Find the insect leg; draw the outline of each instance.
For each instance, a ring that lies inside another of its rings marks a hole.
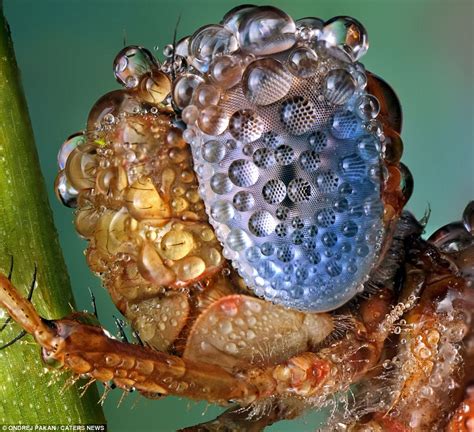
[[[28,295],[28,300],[31,300],[36,282],[37,274],[37,268],[36,263],[34,269],[33,279],[31,283],[30,288]],[[11,281],[13,271],[14,261],[13,254],[11,257],[11,261],[10,268],[8,276],[8,280]],[[13,319],[9,316],[0,328],[0,332],[2,332],[11,321]],[[10,342],[9,344],[3,347],[4,348],[11,345]]]
[[[0,305],[6,309],[12,319],[16,321],[24,330],[34,336],[38,343],[52,350],[56,343],[56,336],[48,322],[40,317],[29,300],[24,299],[13,286],[8,278],[0,273]],[[34,279],[32,286],[34,286],[36,277],[36,271]]]

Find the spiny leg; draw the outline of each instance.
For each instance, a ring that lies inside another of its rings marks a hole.
[[[11,340],[0,347],[0,350],[6,349],[8,347],[12,345],[16,342],[23,338],[27,333],[24,329],[20,333]],[[31,301],[36,282],[37,276],[37,268],[36,264],[35,264],[33,277],[27,297],[28,301]],[[12,254],[10,267],[8,276],[8,280],[11,281],[13,272],[14,259]],[[13,319],[9,316],[4,323],[0,328],[1,333],[11,321]]]
[[[119,387],[125,389],[135,388],[148,394],[171,394],[223,404],[231,402],[247,405],[258,399],[264,399],[271,396],[296,394],[302,396],[316,393],[327,380],[332,365],[329,351],[320,356],[313,353],[305,353],[294,357],[278,365],[265,368],[256,368],[243,372],[229,372],[218,366],[196,361],[191,361],[136,345],[132,345],[109,338],[100,327],[83,324],[72,317],[54,321],[47,321],[39,317],[30,302],[20,296],[8,279],[0,275],[0,302],[23,328],[34,336],[37,341],[43,348],[43,356],[46,361],[53,359],[78,374],[84,374],[101,381],[112,381]],[[354,378],[364,371],[367,349],[358,349],[351,354],[354,366],[352,370]],[[348,349],[338,344],[335,349]],[[364,361],[358,363],[358,359],[362,354]],[[359,341],[353,341],[359,346]]]

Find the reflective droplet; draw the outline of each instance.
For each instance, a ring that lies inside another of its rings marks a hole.
[[[87,125],[87,129],[90,131],[94,131],[101,127],[105,120],[110,114],[114,117],[118,117],[120,113],[126,113],[131,114],[140,111],[140,104],[133,94],[125,90],[115,90],[104,95],[96,101],[88,116]]]
[[[281,203],[285,199],[286,195],[286,187],[282,180],[276,179],[272,179],[266,183],[263,187],[262,192],[263,197],[266,202],[270,204],[274,204]]]
[[[212,190],[217,194],[225,194],[231,191],[233,187],[232,183],[228,176],[226,174],[222,173],[216,173],[211,177],[210,184]]]
[[[252,242],[249,237],[247,233],[243,230],[238,228],[233,228],[227,236],[226,241],[227,245],[234,251],[241,251],[251,246]]]
[[[369,94],[367,94],[360,97],[356,100],[355,107],[355,112],[361,119],[365,120],[369,120],[373,118],[377,117],[380,111],[380,106],[378,101],[376,97]]]
[[[373,161],[377,160],[380,156],[380,144],[378,140],[372,135],[364,135],[357,140],[357,145],[359,152],[360,156],[367,161]]]
[[[141,99],[149,103],[154,104],[158,104],[164,101],[170,93],[171,89],[171,82],[167,75],[160,71],[156,70],[150,73],[145,75],[142,79],[140,83],[138,94]]]
[[[245,71],[242,78],[242,85],[244,94],[249,101],[257,105],[268,105],[281,99],[288,93],[292,83],[292,76],[278,60],[270,58],[265,58],[254,61],[250,64]]]
[[[301,135],[309,130],[313,126],[316,119],[317,113],[316,109],[312,102],[302,96],[294,96],[284,101],[281,108],[280,117],[281,121],[288,132],[293,135]]]
[[[193,100],[195,104],[199,106],[206,107],[210,105],[218,105],[220,98],[220,93],[219,89],[214,86],[207,84],[200,84],[195,90],[193,96]]]
[[[288,165],[289,165],[294,161],[295,157],[295,155],[293,149],[289,146],[285,145],[281,145],[276,149],[275,153],[275,157],[278,163],[283,166]]]
[[[215,58],[210,67],[209,73],[213,81],[222,88],[227,89],[231,88],[238,84],[241,80],[243,72],[243,67],[241,63],[240,58],[232,56],[220,56]]]
[[[83,132],[79,132],[74,134],[67,138],[63,144],[62,144],[57,156],[57,160],[60,170],[63,170],[65,168],[66,162],[70,154],[77,146],[85,143],[85,138]]]
[[[298,47],[292,51],[288,58],[288,68],[295,76],[306,79],[315,75],[317,71],[318,61],[318,57],[314,51],[306,47]]]
[[[204,159],[208,162],[213,163],[217,163],[223,160],[226,154],[226,149],[225,145],[216,140],[212,140],[206,142],[203,146],[201,151]]]
[[[311,187],[310,183],[306,180],[299,178],[297,178],[290,181],[288,185],[288,196],[292,201],[296,203],[310,200],[312,193]]]
[[[177,42],[175,46],[175,54],[177,55],[185,58],[189,56],[189,48],[191,36],[186,36]]]
[[[339,16],[331,19],[325,23],[321,39],[325,41],[330,47],[334,48],[331,52],[340,59],[354,62],[360,59],[368,50],[368,39],[366,31],[360,22],[353,18],[345,16]]]
[[[197,107],[193,105],[187,105],[183,110],[181,114],[182,119],[187,125],[191,126],[195,124],[197,120],[199,115],[199,111]]]
[[[118,82],[128,88],[134,88],[145,74],[151,72],[154,67],[158,67],[158,64],[151,52],[144,48],[139,46],[129,46],[122,49],[117,55],[113,63],[114,73]]]
[[[178,260],[183,258],[190,253],[194,246],[194,240],[192,234],[186,231],[180,230],[171,230],[164,235],[162,239],[160,244],[162,253],[165,258],[172,260]]]
[[[243,11],[242,18],[237,27],[240,46],[242,50],[258,55],[267,55],[284,51],[292,47],[296,41],[296,27],[292,18],[282,11],[271,6],[265,6],[252,9],[248,11]]]
[[[385,136],[384,145],[384,150],[383,155],[385,160],[391,163],[398,163],[400,160],[403,153],[403,143],[399,134],[391,129],[387,129],[383,131]]]
[[[229,172],[229,177],[234,184],[241,187],[249,187],[255,184],[259,177],[259,173],[258,169],[252,162],[247,160],[241,159],[234,161],[230,164],[228,174]]]
[[[197,278],[205,271],[206,267],[204,260],[198,257],[194,256],[190,256],[178,261],[177,261],[173,267],[175,271],[178,278],[184,281],[192,280]]]
[[[326,228],[334,224],[336,220],[336,216],[335,212],[331,209],[323,209],[318,212],[317,211],[316,218],[317,224],[321,227]]]
[[[309,145],[316,151],[321,151],[326,147],[327,143],[327,134],[322,131],[315,131],[309,135],[308,140]]]
[[[221,22],[222,25],[231,31],[234,35],[238,35],[238,28],[246,14],[252,10],[257,8],[257,6],[244,4],[245,5],[240,5],[233,8],[225,14]]]
[[[316,171],[320,166],[321,160],[319,154],[318,154],[314,151],[307,150],[307,151],[302,152],[299,159],[300,164],[305,171],[310,172]]]
[[[247,109],[245,110],[239,110],[232,115],[229,124],[229,130],[232,136],[237,140],[243,143],[248,143],[257,140],[261,135],[263,131],[263,123],[257,114],[252,110]]]
[[[360,126],[361,125],[360,120],[355,114],[350,111],[343,110],[335,113],[330,121],[332,134],[337,138],[342,139],[351,139],[356,137],[361,131]]]
[[[255,204],[255,200],[253,196],[250,192],[244,191],[240,191],[234,195],[233,202],[234,207],[238,210],[241,211],[247,211],[251,210],[254,206]]]
[[[211,214],[212,218],[218,222],[225,223],[232,219],[235,213],[232,204],[227,201],[216,201],[211,207]]]
[[[355,181],[361,181],[366,177],[367,173],[367,165],[361,157],[356,154],[352,154],[343,158],[341,162],[341,167],[347,179]]]
[[[56,193],[58,200],[64,205],[71,208],[75,208],[77,205],[77,201],[78,191],[72,187],[73,186],[69,183],[64,171],[61,170],[58,174],[55,181],[54,189]]]
[[[192,99],[194,91],[198,85],[204,82],[203,78],[193,74],[186,74],[177,78],[174,83],[172,92],[174,101],[177,106],[182,109],[189,105]]]
[[[98,165],[97,150],[95,146],[88,144],[76,147],[70,154],[66,162],[65,169],[65,173],[71,186],[78,191],[93,188],[95,183],[95,176]]]
[[[255,165],[260,168],[265,168],[263,169],[269,168],[275,165],[276,164],[276,160],[273,151],[267,148],[259,148],[254,152],[253,156],[253,160]]]
[[[277,223],[271,214],[267,211],[263,210],[260,210],[254,213],[253,213],[249,220],[248,225],[249,229],[251,233],[258,237],[264,237],[270,235],[275,229]]]
[[[222,134],[227,128],[229,121],[228,117],[224,110],[220,107],[215,105],[211,105],[204,108],[201,112],[198,119],[198,126],[203,132],[207,134],[216,136]]]
[[[193,65],[198,68],[201,72],[207,72],[211,61],[215,56],[230,54],[238,49],[238,45],[237,40],[233,34],[227,29],[220,25],[208,25],[201,28],[195,32],[191,39],[189,50]],[[197,62],[194,61],[195,58]]]
[[[315,39],[319,39],[324,25],[324,21],[319,18],[313,17],[308,17],[299,19],[295,22],[297,29],[303,37],[305,31],[309,31],[310,33],[309,37],[304,37],[303,40],[307,41]]]
[[[341,230],[345,237],[353,237],[357,234],[358,228],[357,224],[354,222],[349,220],[343,224]]]
[[[157,191],[155,186],[150,178],[140,178],[131,184],[125,195],[125,202],[130,213],[136,220],[151,219],[159,219],[169,217],[170,213],[170,210],[168,206]]]
[[[326,75],[323,88],[323,92],[326,99],[329,102],[336,105],[343,105],[351,98],[354,93],[356,86],[355,81],[351,74],[344,69],[333,69]]]

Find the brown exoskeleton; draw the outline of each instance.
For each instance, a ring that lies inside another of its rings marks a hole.
[[[410,172],[401,162],[401,110],[396,96],[387,84],[371,73],[354,70],[368,95],[375,96],[381,112],[366,127],[384,143],[379,158],[383,171],[380,183],[384,237],[370,271],[363,277],[361,295],[330,312],[301,310],[275,298],[275,302],[258,298],[225,257],[216,224],[210,225],[202,190],[194,172],[191,151],[183,136],[182,118],[188,126],[184,137],[193,142],[195,123],[206,135],[221,135],[225,107],[241,101],[240,82],[244,70],[256,59],[246,54],[238,65],[218,56],[220,72],[201,73],[219,88],[219,96],[199,75],[185,78],[192,84],[180,93],[179,79],[189,72],[175,55],[160,68],[146,49],[128,46],[116,59],[116,75],[129,89],[111,92],[99,99],[89,115],[87,132],[69,137],[59,154],[58,196],[65,204],[76,208],[75,225],[80,235],[89,240],[86,256],[90,268],[100,275],[116,306],[130,322],[143,345],[121,342],[107,335],[101,327],[87,324],[80,313],[53,322],[40,317],[28,300],[19,295],[6,276],[0,276],[0,304],[41,345],[43,359],[76,373],[127,390],[134,389],[149,397],[177,395],[232,407],[216,420],[187,430],[260,430],[278,420],[296,417],[305,409],[332,405],[332,395],[345,392],[356,382],[354,401],[330,417],[327,430],[381,430],[386,431],[467,430],[472,424],[472,394],[460,405],[471,377],[474,348],[471,319],[474,298],[471,285],[474,264],[473,203],[468,205],[462,220],[439,229],[428,241],[422,240],[423,225],[403,209],[413,187]],[[272,55],[275,44],[282,47],[279,60],[292,40],[285,16],[283,35],[263,48],[256,42],[251,45],[255,55]],[[343,52],[355,55],[364,47],[361,29],[350,19]],[[325,60],[324,71],[343,68],[340,50],[334,58],[330,46],[318,47],[317,57]],[[284,15],[273,8],[246,8],[233,13],[247,14],[244,23],[261,14]],[[310,78],[320,85],[319,76],[297,73],[291,91],[300,91]],[[308,40],[304,29],[316,30],[317,19],[306,19],[299,28],[300,44]],[[338,105],[347,96],[330,88],[325,97]],[[195,107],[205,110],[210,103],[212,115],[196,118]],[[292,125],[294,135],[302,135],[300,122]],[[353,80],[341,73],[345,91]],[[174,48],[184,61],[183,42]],[[193,67],[199,70],[205,58],[198,58]],[[224,217],[209,211],[214,223]],[[300,111],[312,111],[307,100]],[[265,104],[275,96],[264,92]],[[172,89],[174,111],[167,96]],[[313,156],[319,165],[324,156]],[[238,25],[227,16],[229,26]],[[213,33],[219,41],[223,34]]]

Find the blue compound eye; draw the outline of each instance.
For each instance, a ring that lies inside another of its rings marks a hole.
[[[322,28],[297,32],[295,23],[289,16],[273,8],[254,7],[239,13],[247,16],[227,17],[215,47],[205,47],[210,54],[204,57],[199,49],[203,30],[191,40],[186,62],[195,68],[182,72],[184,78],[199,84],[184,94],[179,88],[173,94],[176,105],[197,115],[182,117],[187,123],[185,136],[191,145],[201,193],[217,235],[224,247],[224,252],[256,295],[288,307],[309,311],[324,311],[337,308],[355,295],[367,279],[377,260],[384,232],[381,184],[383,163],[381,155],[383,134],[377,124],[379,101],[366,91],[367,77],[363,67],[356,61],[367,51],[367,35],[359,22],[346,17],[335,18]],[[256,32],[251,29],[264,25],[266,32]],[[350,28],[351,36],[343,32]],[[218,97],[206,98],[207,93]]]

